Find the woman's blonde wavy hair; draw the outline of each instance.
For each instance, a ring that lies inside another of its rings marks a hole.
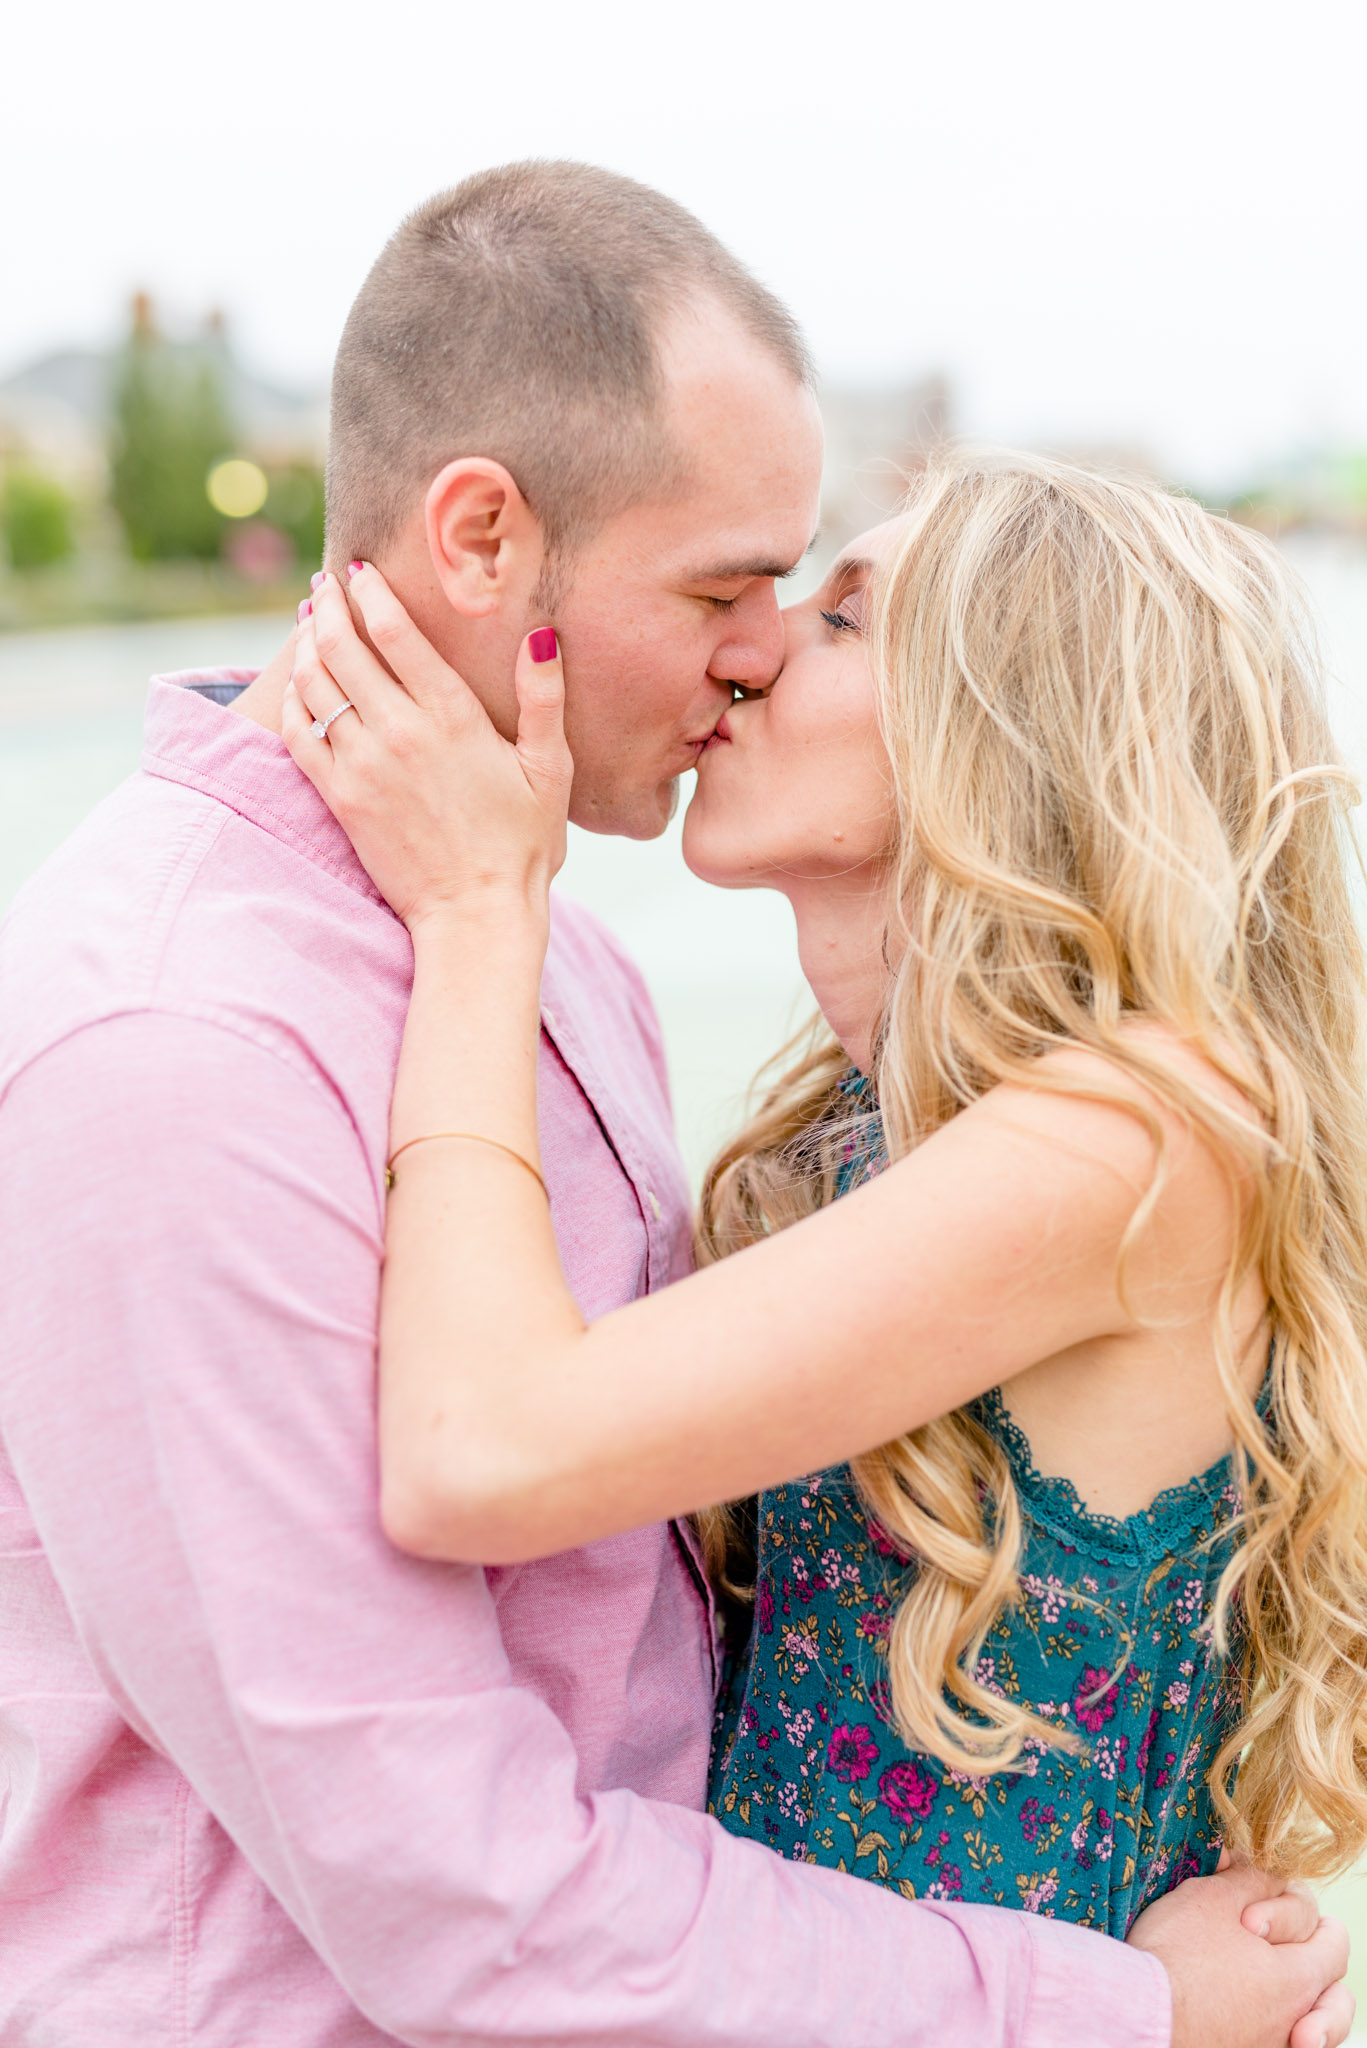
[[[1059,1088],[1040,1056],[1067,1044],[1095,1049],[1191,1121],[1245,1191],[1242,1231],[1222,1295],[1217,1359],[1243,1479],[1242,1541],[1219,1584],[1216,1627],[1242,1685],[1242,1720],[1212,1766],[1211,1786],[1230,1846],[1271,1869],[1324,1877],[1350,1865],[1367,1841],[1367,1128],[1364,957],[1350,893],[1352,787],[1326,726],[1319,664],[1291,573],[1263,539],[1153,485],[1032,458],[945,458],[913,483],[896,546],[872,588],[867,636],[901,826],[889,895],[889,981],[872,1076],[891,1158],[904,1154],[999,1081]],[[954,1412],[854,1461],[868,1511],[915,1563],[890,1636],[888,1678],[903,1739],[969,1774],[1013,1767],[1030,1738],[1067,1746],[1077,1739],[979,1683],[974,1668],[991,1623],[1017,1596],[1022,1514],[1003,1452],[966,1411]],[[840,1087],[846,1056],[821,1024],[789,1048],[755,1118],[715,1162],[705,1182],[697,1249],[707,1263],[788,1225],[832,1199],[838,1162],[860,1110]],[[1260,1272],[1269,1300],[1273,1421],[1265,1430],[1235,1360],[1231,1311],[1241,1282]],[[1241,1090],[1248,1117],[1163,1059],[1160,1038],[1125,1028],[1139,1016],[1168,1025]],[[735,1589],[738,1517],[723,1509],[701,1519],[715,1575]],[[1132,1230],[1142,1226],[1165,1174],[1160,1126],[1148,1118],[1159,1149],[1155,1180]]]

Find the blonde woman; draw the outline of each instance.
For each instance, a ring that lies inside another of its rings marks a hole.
[[[854,545],[816,597],[786,613],[787,664],[769,692],[739,697],[701,758],[684,851],[706,880],[784,892],[823,1022],[707,1177],[696,1276],[585,1327],[561,1276],[538,1168],[534,1076],[548,884],[563,855],[569,775],[555,634],[534,633],[519,659],[520,737],[505,744],[469,695],[425,713],[350,634],[335,577],[314,600],[336,649],[328,676],[305,626],[285,734],[414,938],[416,982],[396,1091],[381,1352],[383,1510],[394,1541],[427,1557],[507,1564],[662,1518],[698,1512],[719,1583],[753,1605],[715,1755],[713,1807],[729,1828],[920,1896],[1014,1905],[1124,1934],[1144,1904],[1230,1849],[1276,1871],[1325,1876],[1346,1868],[1367,1841],[1367,1198],[1363,958],[1350,907],[1344,815],[1352,794],[1325,726],[1316,671],[1284,569],[1261,540],[1153,487],[1024,459],[946,462],[918,480],[902,517]],[[352,577],[354,604],[398,672],[430,659],[373,568]],[[356,708],[319,747],[308,721],[337,710],[340,684]]]

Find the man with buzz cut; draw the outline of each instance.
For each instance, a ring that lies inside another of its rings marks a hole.
[[[414,1561],[386,1542],[378,1504],[373,1382],[388,1105],[412,966],[408,940],[277,735],[290,648],[260,674],[201,672],[153,681],[143,766],[26,886],[0,941],[0,1743],[9,1778],[0,1831],[0,2041],[8,2048],[432,2048],[508,2043],[636,2048],[1211,2048],[1282,2048],[1331,1975],[1308,1902],[1238,1872],[1186,1886],[1145,1918],[1139,1947],[1021,1913],[905,1900],[852,1876],[785,1862],[702,1814],[717,1658],[715,1622],[690,1532],[658,1526],[519,1569],[482,1571]],[[425,634],[511,732],[515,648],[552,611],[568,659],[575,820],[593,830],[650,838],[736,687],[770,683],[782,657],[776,588],[811,542],[822,451],[809,359],[789,315],[688,213],[649,189],[584,165],[528,163],[486,173],[429,202],[400,227],[361,289],[337,354],[328,490],[329,564],[375,560]],[[689,1222],[654,1021],[637,973],[590,917],[561,903],[545,972],[541,1149],[566,1274],[590,1318],[685,1270]],[[1347,2025],[1329,1993],[1324,2038]]]

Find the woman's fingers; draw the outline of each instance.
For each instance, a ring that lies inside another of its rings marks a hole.
[[[572,763],[564,731],[564,674],[557,636],[553,629],[542,626],[527,636],[520,647],[515,674],[519,711],[516,746],[518,757],[533,788],[556,804],[567,805]]]
[[[469,714],[483,715],[483,709],[462,679],[418,629],[379,571],[369,563],[352,563],[348,572],[347,594],[356,607],[371,642],[388,671],[418,705],[450,721]],[[318,593],[328,598],[319,632],[319,651],[335,678],[349,692],[350,667],[339,667],[333,657],[349,663],[357,647],[373,662],[348,613],[344,629],[335,607],[346,613],[346,601],[335,578],[329,577]]]
[[[292,679],[286,686],[281,705],[281,734],[294,762],[326,799],[334,777],[336,758],[327,740],[320,740],[313,730],[314,713],[305,702]]]
[[[326,720],[351,701],[320,659],[317,648],[313,621],[305,606],[301,605],[296,630],[291,679],[299,702],[309,712],[311,720]]]
[[[342,697],[356,705],[364,722],[374,726],[408,707],[408,692],[362,636],[340,579],[328,571],[317,580],[311,598],[301,609],[295,683],[303,682],[301,693],[311,702],[313,676],[320,670],[336,684]],[[440,661],[433,650],[427,649],[433,661]]]

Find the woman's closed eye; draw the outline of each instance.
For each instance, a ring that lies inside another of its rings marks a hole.
[[[860,633],[864,624],[865,602],[865,591],[862,585],[851,588],[846,581],[846,586],[840,594],[838,603],[834,609],[821,611],[820,616],[836,633],[849,632]]]

